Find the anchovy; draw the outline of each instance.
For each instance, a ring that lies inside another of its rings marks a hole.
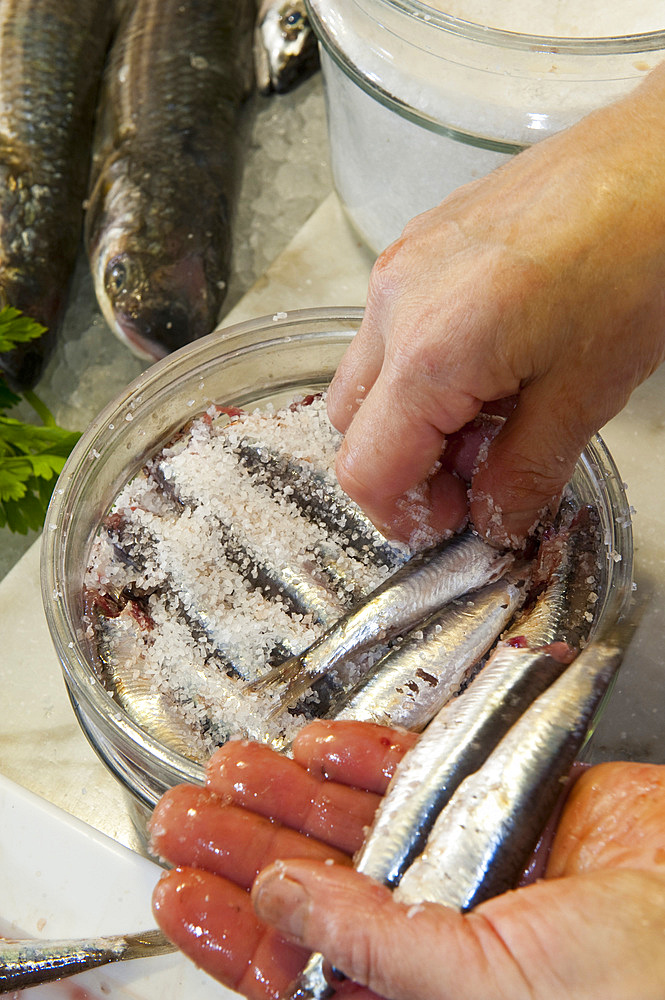
[[[337,594],[318,580],[311,560],[293,561],[287,564],[278,564],[264,548],[260,552],[255,539],[249,538],[238,526],[216,514],[209,514],[209,521],[214,528],[223,553],[223,561],[235,569],[251,588],[259,591],[268,599],[278,599],[287,611],[309,616],[317,623],[327,628],[346,611],[347,607]],[[118,543],[126,558],[136,558],[135,552],[151,553],[156,564],[164,564],[160,556],[159,539],[135,522],[125,522],[125,536],[122,544]],[[195,510],[198,505],[195,501],[185,500],[181,509]],[[180,583],[172,577],[171,588],[177,591]]]
[[[237,193],[242,141],[241,113],[252,86],[251,50],[254,15],[253,0],[140,0],[128,5],[112,46],[104,76],[93,153],[93,169],[85,223],[85,240],[100,309],[111,329],[140,357],[154,360],[212,331],[217,324],[229,276],[232,216]]]
[[[12,305],[48,328],[43,336],[0,355],[0,368],[10,385],[19,392],[35,385],[53,348],[79,246],[98,83],[113,26],[113,4],[103,0],[1,0],[0,15],[0,306]]]
[[[156,687],[152,677],[146,676],[142,661],[146,634],[150,627],[140,609],[132,602],[127,602],[124,608],[113,616],[93,614],[95,632],[98,645],[98,665],[103,683],[134,722],[154,738],[187,757],[192,757],[193,730],[183,722],[177,710],[177,703]]]
[[[256,473],[239,463],[234,438],[228,438],[222,433],[214,440],[229,462],[218,492],[203,500],[197,474],[178,466],[178,457],[162,457],[149,464],[147,474],[164,496],[183,509],[194,510],[208,504],[210,520],[226,541],[228,559],[235,562],[252,586],[264,588],[266,594],[282,594],[301,613],[313,615],[318,623],[328,627],[383,578],[387,567],[403,564],[409,551],[405,546],[388,546],[384,539],[351,501],[337,501],[331,491],[331,482],[323,495],[315,491],[306,507],[293,500],[295,488],[293,479],[272,479],[262,466]],[[261,505],[271,500],[271,524],[268,536],[261,526]],[[303,538],[289,545],[284,544],[296,528]],[[325,529],[325,522],[334,518],[337,523],[334,531]],[[247,497],[245,509],[241,511],[237,498],[240,494]],[[364,528],[363,545],[359,544],[357,532]],[[326,478],[323,470],[317,471],[317,479]],[[325,509],[329,503],[336,504],[333,511]],[[254,505],[258,502],[259,507],[254,518]]]
[[[393,893],[396,900],[405,903],[435,902],[465,911],[491,897],[513,888],[560,794],[563,781],[583,743],[592,719],[623,657],[622,648],[613,642],[591,643],[575,661],[531,706],[508,732],[482,766],[461,783],[435,822],[422,854],[406,869]],[[286,996],[291,1000],[324,1000],[336,992],[328,979],[325,958],[314,952]],[[410,783],[412,795],[418,791],[417,776]]]
[[[317,41],[310,23],[304,0],[263,0],[258,13],[254,36],[254,58],[257,87],[261,93],[268,94],[272,91],[279,93],[287,92],[312,75],[320,67]]]
[[[500,577],[515,559],[511,554],[499,552],[470,531],[414,556],[368,596],[365,602],[345,616],[302,653],[287,660],[259,681],[258,685],[283,683],[287,686],[281,701],[282,707],[292,705],[320,678],[334,671],[343,684],[348,684],[354,673],[354,657],[423,621],[444,604],[470,591],[475,590]]]
[[[0,993],[7,993],[58,980],[111,963],[167,954],[175,952],[177,948],[158,929],[145,932],[76,940],[29,940],[0,942]]]
[[[580,618],[595,578],[589,575],[590,553],[597,557],[599,538],[591,527],[594,518],[589,513],[580,515],[552,541],[546,562],[550,573],[549,583],[525,617],[498,645],[485,665],[460,696],[445,704],[398,767],[376,815],[370,833],[355,860],[355,869],[391,887],[398,886],[405,872],[423,850],[435,822],[464,780],[479,768],[528,707],[564,672],[578,650],[567,642],[571,636],[565,621]],[[301,999],[330,997],[333,991],[327,977],[324,956],[314,952],[289,995]]]
[[[397,646],[380,659],[356,687],[344,695],[330,716],[337,719],[355,719],[421,731],[460,688],[472,670],[486,654],[527,596],[527,580],[510,574],[475,593],[470,599],[451,602],[419,628],[407,634]]]
[[[603,548],[598,511],[589,505],[572,511],[563,511],[558,531],[541,542],[538,557],[539,565],[534,572],[534,576],[546,582],[546,590],[535,606],[526,608],[522,619],[517,620],[504,638],[516,643],[521,637],[529,648],[534,648],[557,642],[564,642],[574,649],[579,649],[591,632],[596,618],[598,593],[600,589],[600,561]]]
[[[310,463],[299,461],[276,451],[263,442],[243,437],[234,448],[241,462],[250,472],[254,481],[264,485],[274,494],[286,498],[310,520],[362,559],[370,554],[374,562],[396,570],[409,556],[408,547],[389,542],[378,530],[364,513],[330,477]]]
[[[233,633],[224,623],[225,612],[231,607],[231,598],[214,603],[192,590],[192,582],[182,578],[169,560],[169,540],[176,525],[163,518],[156,518],[151,529],[137,521],[129,521],[121,515],[115,514],[106,519],[106,531],[115,553],[121,552],[123,562],[134,565],[136,574],[133,579],[125,577],[123,594],[118,595],[121,606],[129,598],[143,604],[146,598],[156,595],[168,609],[173,621],[182,623],[187,629],[197,648],[205,650],[208,663],[214,663],[228,675],[246,680],[255,675],[258,666],[254,660],[236,653]],[[265,655],[268,663],[292,654],[293,647],[276,636],[273,644],[267,648]],[[235,583],[235,587],[243,588],[243,578],[239,575]],[[287,608],[283,601],[278,604],[287,618]],[[220,553],[220,561],[226,560],[227,552],[224,548]],[[282,579],[288,583],[288,575],[282,574]],[[247,625],[244,632],[251,632],[251,626]],[[325,608],[332,607],[329,601]]]
[[[560,794],[562,783],[586,738],[590,724],[622,660],[624,651],[616,641],[591,642],[568,668],[532,705],[509,731],[483,766],[461,784],[434,825],[423,854],[409,867],[394,894],[401,902],[438,902],[465,911],[494,896],[514,887]]]

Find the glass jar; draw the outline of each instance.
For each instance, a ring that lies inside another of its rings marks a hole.
[[[665,12],[656,0],[639,0],[608,10],[611,5],[594,0],[584,5],[506,0],[499,4],[481,0],[450,0],[444,12],[417,0],[307,0],[309,15],[320,43],[334,183],[353,226],[376,254],[397,237],[410,218],[434,206],[457,187],[490,172],[524,148],[576,122],[586,114],[625,95],[665,56]]]
[[[222,329],[179,350],[148,369],[101,412],[84,433],[66,462],[49,506],[42,539],[41,580],[45,614],[76,717],[93,749],[122,785],[139,834],[145,838],[145,821],[162,793],[180,781],[202,783],[205,772],[200,764],[152,736],[116,701],[99,678],[94,638],[86,627],[84,611],[85,576],[93,542],[119,491],[168,440],[195,415],[206,410],[211,402],[246,407],[283,404],[297,393],[319,392],[327,386],[362,320],[362,309],[326,308],[277,314]],[[591,633],[592,637],[624,612],[631,597],[633,555],[631,515],[621,477],[601,439],[596,435],[581,456],[570,486],[576,504],[593,504],[598,512],[605,549]]]

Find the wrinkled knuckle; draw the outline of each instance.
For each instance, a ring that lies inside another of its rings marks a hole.
[[[384,957],[381,952],[381,946],[376,944],[372,938],[361,933],[354,936],[351,942],[351,953],[350,960],[354,979],[358,982],[375,991],[382,985],[381,973]]]
[[[336,477],[340,486],[344,492],[362,507],[372,499],[374,492],[370,484],[365,482],[361,474],[362,465],[352,449],[347,448],[340,451],[337,456],[335,466]]]
[[[402,270],[401,259],[401,248],[393,244],[377,258],[371,270],[368,285],[368,301],[382,298],[394,292],[400,283],[400,275]]]
[[[504,485],[504,503],[515,509],[520,509],[526,505],[532,506],[536,500],[547,504],[551,499],[559,494],[568,477],[568,468],[566,464],[557,462],[557,466],[531,459],[522,462],[519,468],[514,471]]]

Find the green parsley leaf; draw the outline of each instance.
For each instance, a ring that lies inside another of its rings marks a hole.
[[[11,391],[0,374],[0,528],[6,526],[12,531],[25,534],[30,530],[38,531],[42,528],[48,504],[59,475],[80,434],[59,427],[49,409],[32,391],[27,391],[21,396]],[[18,344],[42,335],[44,328],[12,307],[4,307],[0,312],[0,352],[8,351]],[[6,415],[7,411],[18,405],[21,401],[27,402],[35,412],[42,424],[22,422]]]
[[[0,352],[5,352],[10,350],[18,344],[36,339],[46,332],[46,328],[34,320],[24,315],[16,308],[9,306],[5,306],[0,311]]]

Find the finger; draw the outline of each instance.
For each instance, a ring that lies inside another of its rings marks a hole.
[[[665,897],[662,879],[633,871],[598,872],[575,878],[545,880],[488,901],[467,915],[437,904],[396,904],[388,890],[351,869],[293,860],[259,874],[251,895],[257,914],[294,942],[324,954],[329,962],[353,980],[392,1000],[488,1000],[552,1000],[556,997],[634,997],[637,991],[641,1000],[660,1000],[665,969],[665,949],[661,948]]]
[[[171,870],[161,878],[153,893],[153,909],[157,922],[169,939],[202,969],[226,986],[243,994],[251,1000],[273,1000],[295,977],[305,962],[307,952],[285,940],[278,932],[265,926],[256,916],[247,893],[233,884],[206,872],[185,868]]]
[[[448,532],[457,530],[464,524],[467,513],[466,486],[461,480],[447,472],[430,479],[442,454],[445,434],[406,402],[402,405],[396,396],[387,397],[382,374],[373,388],[349,428],[337,455],[336,474],[341,486],[387,536],[413,542],[412,535],[420,529],[427,545]],[[465,412],[459,426],[468,420]]]
[[[483,411],[475,419],[453,434],[447,437],[445,449],[441,463],[444,469],[454,473],[467,483],[470,483],[477,470],[478,463],[483,461],[491,442],[501,429],[504,423],[504,418],[496,414],[487,413]]]
[[[479,532],[498,544],[519,547],[543,520],[547,521],[556,509],[562,492],[573,473],[577,461],[594,430],[561,385],[551,388],[548,384],[534,383],[523,390],[514,410],[489,446],[486,460],[473,478],[470,499],[471,520]]]
[[[293,743],[293,758],[313,775],[345,784],[383,794],[398,764],[404,755],[417,742],[417,735],[407,731],[363,722],[319,720],[310,724],[300,731]]]
[[[567,800],[550,854],[547,869],[548,878],[583,873],[587,871],[621,867],[646,869],[665,875],[665,767],[660,765],[626,762],[612,762],[594,766],[579,777]]]
[[[157,804],[149,824],[152,852],[175,865],[201,868],[230,880],[248,890],[260,870],[280,858],[310,858],[323,861],[330,860],[342,864],[351,862],[347,855],[310,837],[306,837],[278,823],[224,802],[208,790],[188,785],[179,785],[167,791]]]
[[[231,741],[217,751],[209,761],[206,772],[206,785],[216,794],[261,815],[277,820],[292,828],[308,834],[349,854],[355,853],[363,843],[366,827],[370,825],[380,800],[379,796],[315,777],[292,760],[272,751],[266,746],[246,741]]]
[[[288,938],[326,956],[327,960],[352,980],[382,996],[403,1000],[460,1000],[485,1000],[489,996],[517,1000],[525,995],[519,978],[499,942],[489,934],[487,942],[477,938],[473,929],[457,911],[429,904],[413,906],[395,904],[388,889],[352,870],[291,862],[267,869],[259,875],[251,895],[258,916],[275,926]]]
[[[384,351],[384,342],[379,332],[375,312],[368,308],[358,331],[345,352],[327,391],[327,411],[332,424],[344,434],[378,376],[383,363]]]

